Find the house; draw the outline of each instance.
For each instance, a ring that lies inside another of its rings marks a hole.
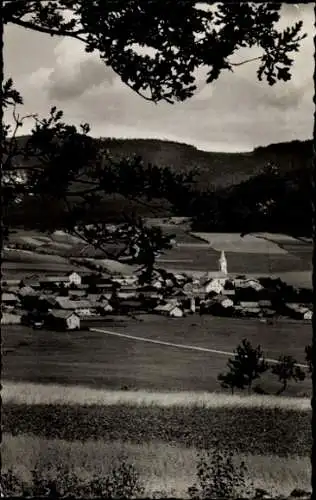
[[[106,301],[104,301],[97,304],[96,308],[96,312],[100,314],[101,315],[108,313],[114,312],[113,311],[113,307]]]
[[[78,297],[81,298],[86,296],[87,294],[86,290],[70,289],[69,288],[68,295],[71,299],[72,298]]]
[[[76,330],[80,329],[80,317],[76,313],[72,311],[60,310],[54,310],[50,312],[47,318],[47,325],[58,330]]]
[[[118,297],[122,299],[126,299],[133,298],[137,297],[138,294],[137,289],[136,287],[123,285],[118,291],[117,294]]]
[[[21,280],[13,279],[8,279],[6,280],[2,280],[1,283],[1,287],[6,286],[20,286],[21,282]]]
[[[56,297],[56,307],[58,307],[61,309],[66,310],[70,310],[75,311],[77,315],[82,316],[88,316],[92,314],[93,312],[93,308],[89,300],[70,300],[69,298],[65,297]]]
[[[308,320],[311,321],[313,317],[313,311],[307,309],[303,314],[303,318],[304,320]]]
[[[200,306],[200,313],[210,313],[216,315],[226,315],[231,313],[234,305],[234,302],[230,298],[223,296],[219,295],[211,299],[208,299],[202,302]]]
[[[219,304],[224,308],[228,308],[233,307],[234,303],[232,299],[228,297],[220,295],[214,299],[214,302]]]
[[[138,300],[122,300],[119,304],[118,308],[119,312],[126,313],[143,309],[143,305],[142,301]],[[115,309],[114,306],[113,309]]]
[[[261,308],[263,316],[268,317],[273,317],[276,313],[276,311],[270,308]]]
[[[241,287],[250,288],[251,288],[258,292],[262,290],[263,290],[264,287],[262,286],[258,280],[252,279],[246,279]]]
[[[87,295],[87,301],[88,299],[91,304],[91,305],[95,305],[101,301],[102,294],[94,294],[92,293]]]
[[[168,303],[164,305],[158,305],[154,310],[156,313],[167,316],[172,317],[178,318],[183,317],[184,313],[184,312],[181,307],[175,304],[168,302],[170,303]]]
[[[54,285],[59,286],[61,283],[66,284],[68,281],[68,277],[66,276],[48,276],[40,279],[40,285],[44,287],[47,286]]]
[[[259,302],[255,301],[240,301],[240,306],[245,309],[251,309],[255,308],[256,309],[260,309],[259,304]]]
[[[6,312],[3,312],[1,316],[1,324],[4,325],[8,325],[21,324],[21,315],[14,314]]]
[[[286,303],[285,306],[285,313],[289,316],[294,319],[300,319],[311,320],[313,315],[313,312],[307,307],[300,304],[294,303]]]
[[[163,283],[161,279],[154,279],[152,283],[152,286],[156,289],[162,289],[163,285]]]
[[[5,292],[4,291],[1,295],[1,303],[6,306],[12,307],[16,306],[19,300],[16,294]]]
[[[8,293],[12,293],[16,295],[17,295],[19,291],[19,287],[17,286],[11,286],[7,287],[2,287],[2,290]]]
[[[227,297],[234,297],[236,293],[235,289],[228,289],[224,288],[221,292],[221,294]]]
[[[262,310],[258,307],[249,307],[247,308],[243,308],[243,315],[249,317],[257,317],[262,314]]]
[[[68,276],[69,284],[72,284],[77,286],[82,284],[82,279],[80,275],[76,272],[71,272]]]
[[[214,294],[219,294],[223,291],[225,283],[226,280],[222,278],[214,278],[212,279],[205,281],[207,282],[202,283],[202,289],[205,294],[216,293]]]
[[[272,304],[271,300],[259,300],[258,303],[259,307],[266,308],[271,308],[272,306]]]
[[[38,294],[32,287],[28,286],[25,286],[19,289],[18,295],[22,297],[33,296],[37,296]]]

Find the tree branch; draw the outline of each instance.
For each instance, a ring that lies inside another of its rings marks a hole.
[[[20,26],[24,28],[29,29],[54,36],[66,36],[74,38],[79,40],[83,42],[87,41],[83,38],[78,35],[85,33],[84,32],[84,30],[80,30],[72,32],[71,32],[61,29],[57,31],[51,29],[36,25],[30,22],[15,18],[12,18],[10,22],[11,22],[16,25]]]
[[[263,56],[258,56],[253,58],[251,58],[240,62],[234,63],[235,62],[230,62],[228,63],[232,66],[240,66],[244,64],[258,60],[261,60]]]

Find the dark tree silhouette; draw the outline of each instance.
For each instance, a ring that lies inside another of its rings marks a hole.
[[[219,374],[218,379],[223,387],[230,387],[233,393],[234,388],[238,388],[243,389],[247,386],[249,394],[254,380],[260,378],[261,374],[268,370],[269,366],[265,361],[260,345],[254,348],[248,340],[244,339],[236,348],[234,358],[230,358],[227,363],[228,371],[226,374]]]
[[[312,347],[311,345],[307,345],[305,348],[305,359],[308,364],[308,370],[310,374],[312,373],[313,369],[313,362],[312,351]]]
[[[277,376],[282,385],[280,389],[277,392],[278,395],[284,392],[287,388],[289,381],[293,380],[296,382],[303,381],[305,378],[305,372],[297,365],[297,361],[291,356],[284,355],[279,357],[278,363],[271,367],[271,372]]]

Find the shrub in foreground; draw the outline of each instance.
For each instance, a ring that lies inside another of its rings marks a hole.
[[[207,451],[198,455],[197,470],[197,483],[192,486],[188,489],[188,494],[192,500],[196,500],[212,498],[216,499],[223,498],[239,498],[251,495],[248,487],[247,489],[246,478],[247,469],[243,461],[239,465],[235,465],[233,461],[233,453],[226,453],[215,449],[213,452]]]
[[[1,478],[1,488],[3,496],[7,497],[11,496],[22,497],[45,497],[54,498],[85,497],[83,498],[103,497],[109,499],[118,499],[123,498],[130,499],[142,497],[144,489],[138,473],[132,464],[122,461],[117,467],[113,467],[110,473],[105,477],[100,477],[96,475],[90,480],[81,479],[77,474],[69,469],[59,467],[53,478],[49,477],[49,473],[37,466],[31,473],[31,482],[26,484],[11,470],[2,473]]]

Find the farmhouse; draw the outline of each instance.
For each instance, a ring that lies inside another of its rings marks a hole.
[[[18,315],[6,312],[3,312],[1,316],[1,324],[5,325],[9,325],[20,324],[21,322],[21,315]]]
[[[67,276],[46,276],[48,277],[41,278],[40,281],[40,285],[44,287],[51,285],[60,285],[61,283],[65,284],[69,281]]]
[[[80,329],[80,317],[76,313],[72,311],[58,310],[54,310],[50,312],[47,318],[47,325],[58,330],[71,330]]]
[[[1,303],[6,306],[13,307],[17,305],[19,299],[18,298],[16,294],[3,292],[1,295]]]
[[[75,311],[77,315],[82,316],[87,316],[91,315],[93,311],[91,310],[93,309],[89,300],[70,300],[69,298],[65,297],[56,297],[56,306],[57,306],[61,309],[66,310],[70,310]]]
[[[155,279],[154,281],[153,279],[152,286],[156,289],[161,289],[163,287],[163,283],[161,279]]]
[[[164,305],[158,305],[154,310],[156,313],[167,316],[171,317],[175,317],[178,318],[183,317],[184,313],[184,312],[181,307],[173,303],[168,303]]]
[[[244,316],[251,317],[258,317],[262,312],[262,310],[258,307],[248,307],[246,308],[242,308],[243,314]]]
[[[97,313],[102,315],[104,314],[113,312],[113,307],[106,301],[102,301],[96,305],[96,311]]]
[[[138,292],[139,296],[147,297],[152,298],[161,298],[162,296],[162,292],[152,285],[145,285],[147,286],[142,286],[138,288]]]
[[[76,272],[71,272],[68,276],[69,284],[72,284],[77,286],[82,284],[82,279],[80,275]]]
[[[119,303],[118,310],[123,313],[128,313],[133,311],[140,310],[143,308],[143,304],[142,301],[138,300],[134,300],[130,299],[132,300],[123,300]],[[113,308],[114,309],[115,309],[114,305]]]
[[[201,302],[200,311],[202,313],[208,313],[216,315],[227,315],[231,313],[234,303],[230,298],[223,296],[219,295],[211,299]]]
[[[259,306],[259,302],[255,301],[240,301],[240,306],[244,309],[251,309],[255,308],[256,309],[260,309]]]
[[[41,311],[47,311],[50,309],[55,308],[57,304],[56,297],[52,295],[41,295],[38,299],[38,309]]]
[[[87,291],[86,290],[70,289],[69,288],[68,295],[71,298],[81,298],[86,296],[87,295]]]
[[[6,286],[19,286],[21,284],[21,280],[13,279],[8,279],[6,280],[2,280],[1,283],[1,287]]]
[[[123,286],[119,289],[117,294],[118,298],[125,299],[134,298],[138,295],[137,290],[137,288],[132,286],[125,286],[127,285]]]
[[[219,294],[223,291],[226,279],[225,281],[223,278],[215,278],[205,281],[202,285],[202,289],[206,295],[207,294],[214,293]]]
[[[272,303],[271,300],[259,300],[258,303],[259,306],[263,308],[270,308],[272,307]]]
[[[32,296],[37,296],[38,294],[32,287],[28,286],[23,286],[25,287],[20,288],[19,293],[18,291],[19,296],[23,297]]]
[[[300,319],[311,320],[313,315],[312,311],[308,308],[299,304],[293,303],[285,303],[285,308],[287,315],[294,319]]]

